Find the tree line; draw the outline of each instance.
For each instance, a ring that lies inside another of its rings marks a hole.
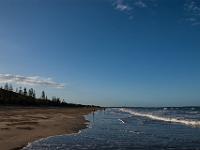
[[[52,99],[48,99],[47,95],[46,94],[44,90],[43,92],[42,90],[41,95],[38,99],[36,96],[36,93],[34,89],[32,88],[28,89],[24,87],[23,89],[22,87],[16,88],[14,91],[12,84],[10,84],[6,83],[3,88],[1,85],[0,90],[0,105],[11,105],[30,106],[54,106],[73,107],[93,107],[95,106],[77,104],[67,103],[63,99],[61,102],[61,99],[57,97],[53,96]]]
[[[36,94],[34,89],[32,88],[28,90],[26,89],[28,88],[23,87],[25,88],[20,87],[18,88],[16,88],[15,92],[25,96],[29,96],[35,98],[36,98]],[[3,89],[7,91],[12,91],[13,92],[14,91],[13,88],[12,84],[5,83],[7,84],[4,85],[4,89],[1,85],[1,89]]]

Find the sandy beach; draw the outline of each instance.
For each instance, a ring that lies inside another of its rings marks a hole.
[[[28,144],[28,143],[38,139],[43,138],[50,136],[64,134],[69,134],[78,132],[81,129],[86,128],[88,122],[85,120],[83,115],[90,113],[94,109],[90,108],[38,108],[6,107],[0,107],[0,144],[1,150],[15,150],[20,149]]]

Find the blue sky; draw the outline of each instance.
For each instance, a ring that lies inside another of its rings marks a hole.
[[[6,82],[10,82],[17,86],[34,87],[38,92],[44,89],[50,97],[54,95],[59,96],[70,102],[89,104],[94,104],[104,106],[171,106],[200,105],[200,8],[200,2],[196,0],[91,0],[49,0],[48,2],[44,0],[0,0],[0,81],[2,85]]]

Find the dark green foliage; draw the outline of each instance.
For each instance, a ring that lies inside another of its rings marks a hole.
[[[24,90],[24,96],[27,96],[27,91],[25,87]]]
[[[12,83],[11,85],[10,83],[8,88],[10,88],[7,90],[12,91],[13,91]]]
[[[45,100],[43,99],[45,99],[45,93],[46,92],[42,91],[41,99]]]
[[[22,91],[22,87],[19,87],[19,94],[23,95],[22,94],[23,92]]]
[[[19,93],[15,92],[14,91],[9,89],[9,85],[7,84],[5,85],[6,89],[0,88],[0,105],[19,106],[51,106],[68,107],[94,107],[96,106],[87,105],[75,104],[67,103],[63,100],[62,102],[60,99],[61,98],[53,97],[52,100],[50,100],[46,96],[44,91],[42,91],[42,95],[41,98],[37,99],[36,96],[34,89],[30,89],[29,88],[28,93],[26,88],[25,87],[23,92],[21,86],[19,89]],[[17,89],[16,91],[18,91]]]
[[[32,87],[30,90],[29,88],[28,96],[33,97],[34,97],[34,91]]]
[[[4,87],[4,90],[9,90],[9,86],[7,82]]]

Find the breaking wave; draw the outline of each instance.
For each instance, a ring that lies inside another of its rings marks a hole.
[[[149,119],[162,121],[169,122],[177,123],[191,126],[200,127],[200,121],[194,120],[190,120],[180,119],[172,117],[168,118],[170,117],[159,116],[148,113],[137,112],[129,109],[122,108],[119,110],[127,113],[131,113],[129,114],[142,117],[150,118]]]

